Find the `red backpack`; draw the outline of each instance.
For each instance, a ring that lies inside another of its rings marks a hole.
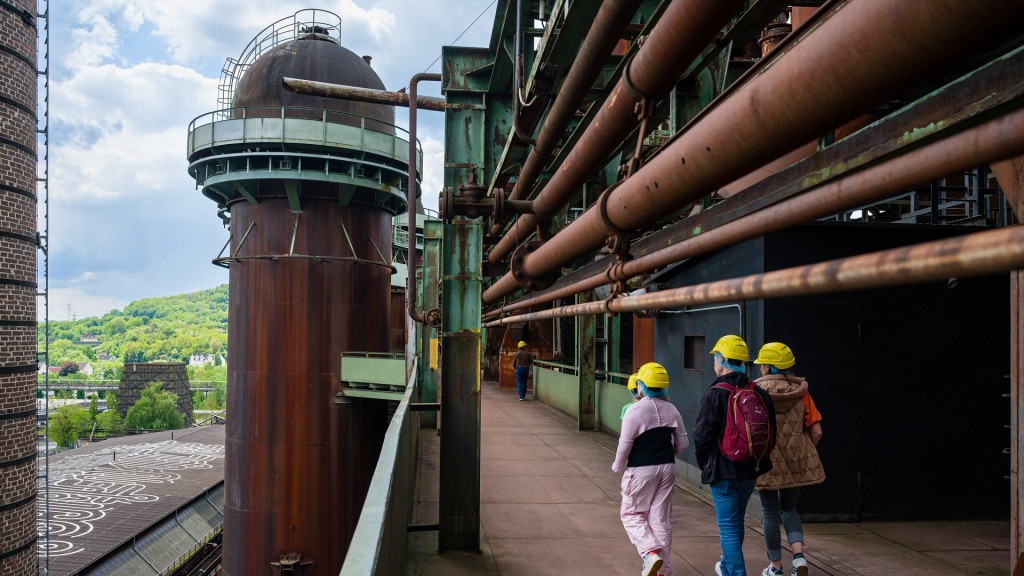
[[[775,425],[761,396],[756,390],[756,384],[751,382],[745,387],[739,387],[724,383],[717,384],[713,387],[729,391],[726,423],[724,433],[719,445],[721,452],[727,459],[737,462],[745,462],[751,459],[755,459],[755,470],[759,471],[761,461],[768,458],[775,444]]]

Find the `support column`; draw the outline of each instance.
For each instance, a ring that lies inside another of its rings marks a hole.
[[[1024,448],[1024,436],[1021,425],[1024,414],[1024,396],[1021,392],[1024,381],[1024,339],[1020,336],[1024,330],[1024,271],[1011,271],[1011,316],[1010,320],[1011,338],[1010,390],[1012,407],[1011,434],[1011,574],[1018,576],[1024,574],[1024,529],[1021,518],[1024,507],[1024,487],[1020,473]],[[991,167],[1018,221],[1024,220],[1024,157],[1017,157],[993,164]]]
[[[1011,358],[1010,384],[1012,408],[1011,431],[1011,471],[1010,475],[1011,497],[1011,574],[1018,576],[1024,573],[1024,534],[1022,529],[1021,516],[1024,505],[1024,487],[1021,476],[1021,456],[1024,452],[1024,434],[1022,434],[1021,424],[1024,417],[1024,397],[1021,393],[1021,384],[1024,380],[1024,354],[1021,334],[1024,329],[1024,314],[1021,307],[1024,302],[1024,272],[1018,270],[1011,273],[1011,316],[1010,320]]]
[[[599,319],[594,315],[583,315],[576,318],[577,337],[576,341],[578,365],[579,387],[578,430],[595,430],[595,411],[596,387],[595,383],[596,361],[596,323]],[[576,304],[590,302],[594,300],[592,291],[587,291],[576,295]]]
[[[425,315],[431,310],[440,308],[441,245],[443,233],[442,222],[435,220],[424,221],[424,245],[422,265],[417,269],[422,275],[421,292],[419,300]],[[421,401],[429,403],[437,402],[439,397],[438,387],[440,358],[439,353],[439,330],[423,323],[420,327],[420,351],[419,376]],[[420,414],[421,428],[437,428],[438,422],[437,412],[424,412]]]
[[[458,219],[444,226],[443,242],[441,364],[441,412],[443,421],[440,448],[439,550],[478,551],[480,546],[480,437],[481,273],[483,229],[479,221]]]

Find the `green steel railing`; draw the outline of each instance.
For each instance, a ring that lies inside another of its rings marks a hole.
[[[339,576],[397,576],[406,574],[409,523],[411,516],[416,473],[417,439],[419,427],[419,412],[410,408],[417,393],[417,364],[414,360],[410,376],[385,436],[382,447],[366,498]]]

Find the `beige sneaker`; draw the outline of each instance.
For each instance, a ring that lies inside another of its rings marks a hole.
[[[807,564],[806,559],[801,557],[802,558],[794,558],[792,567],[791,576],[808,576],[808,568]]]
[[[652,552],[644,557],[643,570],[640,576],[655,576],[663,563],[663,559],[656,553]]]

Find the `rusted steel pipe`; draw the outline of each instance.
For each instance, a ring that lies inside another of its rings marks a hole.
[[[582,101],[600,73],[606,60],[639,7],[641,0],[613,0],[602,4],[588,33],[581,44],[579,52],[564,80],[536,139],[535,147],[530,151],[508,200],[519,200],[524,199]],[[502,233],[506,220],[502,219],[490,228],[489,235],[496,236]]]
[[[1024,152],[1024,110],[1019,110],[928,145],[807,192],[801,195],[778,203],[652,253],[624,262],[620,275],[627,278],[650,272],[669,264],[724,248],[733,244],[885,198],[916,185],[970,167],[992,163]],[[524,309],[605,285],[610,282],[606,274],[599,274],[550,292],[507,305],[492,314]]]
[[[509,317],[487,323],[485,327],[495,327],[512,323],[589,314],[614,313],[749,300],[813,295],[911,284],[1000,273],[1024,267],[1024,226],[1019,226],[975,233],[964,236],[776,271],[655,292],[641,295],[560,307],[539,312]]]
[[[743,2],[736,0],[719,0],[711,3],[701,0],[677,0],[671,3],[625,71],[636,91],[632,90],[624,79],[619,80],[598,113],[542,192],[534,201],[534,215],[524,215],[488,254],[488,261],[498,263],[511,253],[521,240],[526,240],[538,222],[543,222],[558,212],[585,181],[594,174],[624,138],[639,122],[635,108],[645,95],[656,98],[669,91],[693,59],[705,48]]]
[[[942,65],[985,52],[1018,31],[1017,24],[1024,15],[1024,1],[983,0],[969,3],[952,0],[938,0],[924,4],[892,2],[851,2],[822,23],[801,42],[793,44],[773,65],[719,104],[608,195],[605,217],[593,207],[523,260],[521,272],[525,277],[542,278],[564,265],[601,247],[609,233],[606,219],[620,230],[637,230],[773,159],[845,122],[904,88],[929,79]],[[493,303],[520,286],[508,273],[484,293],[484,303]],[[858,58],[850,58],[850,46],[858,47]]]
[[[442,74],[420,73],[411,77],[409,85],[409,98],[408,102],[409,110],[409,164],[407,180],[408,228],[408,239],[409,244],[407,262],[406,299],[406,307],[407,313],[412,320],[424,324],[424,318],[416,309],[417,294],[416,290],[415,275],[417,263],[416,242],[417,214],[417,196],[416,192],[418,188],[416,157],[417,126],[416,119],[418,101],[417,92],[417,86],[420,81],[442,81]]]
[[[284,77],[282,81],[285,88],[296,93],[322,97],[408,107],[410,103],[411,94],[329,83]],[[419,96],[415,98],[417,108],[435,111],[445,111],[445,98]]]

